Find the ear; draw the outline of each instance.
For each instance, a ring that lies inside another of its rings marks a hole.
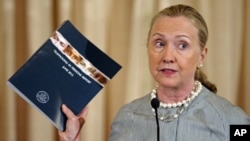
[[[200,63],[202,64],[204,61],[206,57],[208,49],[207,47],[204,47],[202,51],[201,50],[201,54]]]

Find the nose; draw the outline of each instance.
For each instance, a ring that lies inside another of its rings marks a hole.
[[[174,53],[174,49],[173,49],[170,47],[166,47],[163,53],[162,58],[163,63],[168,63],[166,64],[174,63],[175,58],[174,55],[175,57]]]

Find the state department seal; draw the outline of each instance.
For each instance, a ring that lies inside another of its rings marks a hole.
[[[47,92],[43,91],[39,91],[38,93],[37,91],[36,97],[38,101],[39,102],[44,104],[48,102],[49,100],[49,96]]]

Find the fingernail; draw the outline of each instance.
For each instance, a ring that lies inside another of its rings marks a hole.
[[[80,128],[82,128],[83,124],[84,126],[85,120],[85,119],[81,117],[78,119],[80,124]]]

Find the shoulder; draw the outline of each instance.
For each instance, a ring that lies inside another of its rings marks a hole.
[[[111,128],[110,140],[126,140],[133,135],[132,132],[138,128],[135,128],[134,124],[140,122],[142,118],[140,117],[150,114],[152,114],[150,102],[150,96],[149,94],[147,95],[142,97],[134,100],[132,102],[128,103],[121,107],[119,111],[114,119],[112,123]]]
[[[148,94],[144,96],[136,99],[122,106],[119,111],[118,114],[124,113],[124,112],[128,113],[132,113],[141,112],[146,110],[147,111],[150,107],[150,95]]]
[[[205,107],[204,107],[207,112],[213,112],[219,117],[221,117],[221,119],[226,121],[230,124],[242,124],[246,123],[250,124],[250,119],[248,115],[238,106],[234,104],[233,104],[226,99],[218,95],[213,93],[207,89],[208,88],[203,87],[202,94],[201,92],[203,99],[199,102],[204,103]]]
[[[113,119],[113,123],[117,123],[128,124],[125,126],[128,126],[129,122],[133,121],[134,120],[140,116],[145,116],[152,115],[152,108],[150,102],[150,94],[148,94],[140,98],[134,100],[126,104],[121,107],[116,115],[114,121]]]

